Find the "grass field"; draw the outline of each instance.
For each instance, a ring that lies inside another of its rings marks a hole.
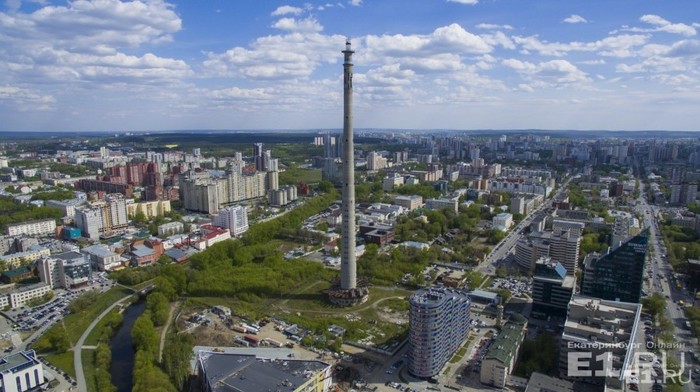
[[[402,298],[410,294],[410,291],[398,288],[371,288],[369,300],[363,304],[350,308],[337,308],[329,302],[324,292],[330,285],[328,281],[321,280],[307,283],[300,288],[279,298],[261,300],[255,303],[251,303],[229,298],[199,297],[190,299],[188,307],[222,305],[231,308],[235,314],[252,319],[257,319],[263,316],[271,316],[279,318],[291,323],[296,323],[310,329],[319,332],[325,331],[328,325],[335,324],[348,329],[347,338],[353,340],[361,340],[371,336],[375,345],[382,344],[403,338],[407,330],[407,325],[399,325],[385,320],[380,317],[378,308],[387,307],[398,312],[407,312],[407,308],[400,302],[406,302]],[[381,306],[376,304],[382,300]]]
[[[74,356],[72,350],[64,353],[58,354],[48,354],[44,356],[47,361],[61,370],[69,374],[72,378],[76,378],[75,377]]]
[[[321,174],[321,170],[315,169],[288,168],[279,174],[279,181],[280,185],[295,185],[302,181],[307,184],[314,184],[320,182],[322,178]]]

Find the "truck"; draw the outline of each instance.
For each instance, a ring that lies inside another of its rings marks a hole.
[[[259,332],[259,329],[247,324],[241,324],[242,327],[245,328],[247,333],[256,334],[260,333]]]
[[[270,345],[276,347],[282,347],[283,345],[282,343],[276,340],[269,338],[265,338],[264,341],[268,343]]]
[[[245,335],[244,338],[247,342],[249,342],[251,346],[256,347],[259,345],[259,339],[253,336],[249,335]]]

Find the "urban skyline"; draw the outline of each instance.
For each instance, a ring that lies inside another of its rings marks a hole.
[[[196,5],[185,2],[104,0],[47,3],[12,1],[0,5],[0,111],[2,131],[116,131],[202,129],[337,129],[342,106],[337,50],[349,36],[360,54],[355,58],[356,128],[431,129],[642,129],[697,130],[698,85],[700,41],[696,38],[700,20],[693,19],[694,2],[619,1],[612,7],[604,2],[501,2],[469,0],[412,2],[355,0],[335,3],[274,2],[257,4],[250,2]]]

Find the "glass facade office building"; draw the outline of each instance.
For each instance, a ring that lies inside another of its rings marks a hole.
[[[411,374],[417,377],[426,378],[436,375],[466,339],[470,328],[470,315],[471,303],[467,293],[461,290],[443,287],[432,287],[416,291],[410,298],[408,368]]]
[[[606,300],[636,303],[640,303],[648,239],[648,228],[616,249],[603,255],[591,255],[585,259],[581,294]]]

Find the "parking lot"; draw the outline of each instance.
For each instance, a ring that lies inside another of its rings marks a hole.
[[[489,288],[494,289],[506,289],[511,292],[513,297],[522,297],[524,293],[529,296],[532,291],[532,279],[526,279],[520,280],[512,278],[495,278],[492,282]]]

